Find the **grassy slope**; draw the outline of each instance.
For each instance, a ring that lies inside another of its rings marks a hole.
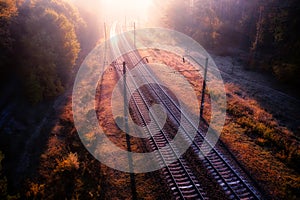
[[[264,83],[258,84],[255,78],[252,85],[246,90],[243,89],[244,83],[250,84],[244,77],[251,78],[240,68],[236,76],[226,74],[225,84],[227,99],[227,115],[226,120],[221,137],[221,139],[228,147],[238,159],[241,163],[257,181],[267,194],[276,199],[294,199],[299,197],[300,180],[299,171],[297,171],[300,155],[300,146],[297,140],[297,136],[295,132],[291,131],[290,126],[286,125],[279,119],[274,117],[271,111],[269,113],[261,104],[257,99],[250,95],[260,93],[266,92],[260,88],[272,90],[267,95],[270,107],[277,111],[282,112],[285,108],[275,109],[279,94],[283,96],[282,92],[276,93],[276,90],[264,86]],[[200,90],[200,81],[195,72],[190,65],[182,65],[181,58],[166,52],[154,50],[150,50],[147,52],[141,51],[141,55],[151,55],[151,62],[165,64],[177,70],[188,79],[198,93]],[[208,120],[210,117],[210,110],[209,95],[206,96],[205,116]],[[290,103],[295,101],[291,100],[285,104],[280,105],[288,107],[287,111],[291,111],[296,112],[297,105]],[[229,58],[219,58],[217,64],[221,62],[226,63],[220,68],[223,70],[231,66],[225,65]],[[285,116],[289,116],[289,113],[281,113]],[[253,73],[253,76],[258,76],[258,74]],[[225,77],[223,71],[221,76]],[[164,73],[160,69],[159,73]],[[200,94],[197,94],[199,100]]]

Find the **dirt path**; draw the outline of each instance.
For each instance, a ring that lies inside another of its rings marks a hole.
[[[282,89],[276,82],[275,78],[265,74],[258,72],[247,70],[246,71],[245,67],[236,61],[235,58],[229,57],[213,56],[214,60],[221,72],[223,78],[226,83],[233,83],[241,87],[241,89],[247,93],[247,95],[257,100],[261,105],[263,107],[275,117],[282,125],[286,126],[294,132],[296,137],[300,137],[300,99],[282,91]]]

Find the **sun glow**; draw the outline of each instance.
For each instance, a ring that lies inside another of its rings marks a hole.
[[[113,20],[120,19],[125,17],[129,18],[133,18],[141,20],[146,20],[148,16],[147,17],[148,9],[152,4],[152,0],[101,0],[102,4],[103,12],[104,15],[111,20]]]

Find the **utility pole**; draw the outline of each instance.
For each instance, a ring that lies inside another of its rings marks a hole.
[[[123,70],[124,82],[124,86],[123,90],[124,94],[124,113],[125,127],[127,123],[127,111],[126,113],[127,109],[127,94],[126,83],[127,85],[126,80],[126,63],[127,62],[123,61]]]
[[[105,38],[105,42],[107,39],[107,34],[106,23],[104,21],[104,30]]]
[[[107,63],[106,57],[107,51],[107,33],[106,24],[104,21],[104,31],[105,41],[105,45],[104,60],[104,65],[108,64]]]
[[[125,16],[125,29],[126,31],[127,23],[126,14]]]
[[[201,119],[203,114],[204,104],[205,96],[206,82],[207,70],[208,62],[208,58],[206,58],[205,62],[204,77],[202,88],[201,100],[200,115],[200,121]]]
[[[134,21],[134,48],[136,48],[136,25]]]
[[[131,148],[129,131],[128,120],[128,115],[127,111],[128,107],[127,98],[126,79],[126,63],[127,62],[123,61],[123,66],[124,84],[124,123],[125,127],[126,139],[128,155],[128,162],[130,174],[131,187],[132,193],[132,199],[135,200],[137,199],[136,184],[135,180],[135,176],[133,172],[133,161],[131,153]]]
[[[205,60],[204,76],[203,80],[202,89],[201,97],[200,112],[200,121],[201,119],[203,114],[204,104],[205,97],[206,81],[207,74],[208,62],[208,56]],[[186,56],[185,54],[182,58],[183,63],[187,62],[186,61],[184,56],[189,57],[200,66],[201,66],[197,61],[197,60],[193,58],[193,57],[188,54]]]
[[[194,6],[194,0],[190,0],[190,12],[193,16]]]

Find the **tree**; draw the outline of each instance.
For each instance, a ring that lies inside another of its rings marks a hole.
[[[221,24],[221,22],[213,9],[211,2],[207,0],[203,0],[197,1],[191,6],[189,2],[183,1],[173,0],[170,4],[167,10],[167,22],[169,27],[187,34],[192,37],[206,47],[212,47],[215,43],[218,36],[218,29]]]
[[[7,194],[7,178],[3,175],[2,168],[2,163],[1,163],[4,158],[4,154],[0,151],[0,195],[1,199],[5,198]]]
[[[252,51],[255,55],[254,59],[268,66],[266,69],[274,74],[281,82],[299,83],[300,63],[300,52],[294,50],[300,48],[300,41],[299,37],[300,31],[300,19],[299,14],[300,8],[297,1],[293,0],[286,1],[283,3],[278,0],[276,1],[268,1],[259,7],[259,17],[257,22],[256,35],[255,39],[253,40]]]
[[[15,36],[17,44],[15,47],[15,52],[18,52],[18,56],[16,65],[18,66],[18,71],[23,80],[25,87],[25,92],[30,102],[37,103],[45,99],[54,97],[62,93],[68,82],[80,50],[80,45],[78,41],[75,29],[75,25],[63,13],[62,14],[53,9],[62,10],[57,8],[60,4],[54,6],[56,1],[51,1],[53,8],[45,7],[49,4],[43,4],[39,1],[28,5],[21,9],[18,19],[15,25]]]
[[[1,82],[5,82],[7,80],[11,73],[11,63],[9,59],[9,55],[12,53],[13,39],[11,35],[10,27],[12,22],[17,15],[17,11],[16,2],[15,0],[0,0],[0,78]]]
[[[20,195],[19,194],[11,196],[12,195],[8,195],[8,190],[7,192],[8,186],[7,179],[5,175],[3,174],[2,167],[2,161],[5,157],[3,153],[2,152],[1,150],[0,153],[0,198],[3,199],[11,199],[11,200],[15,199],[19,199],[20,197]]]

